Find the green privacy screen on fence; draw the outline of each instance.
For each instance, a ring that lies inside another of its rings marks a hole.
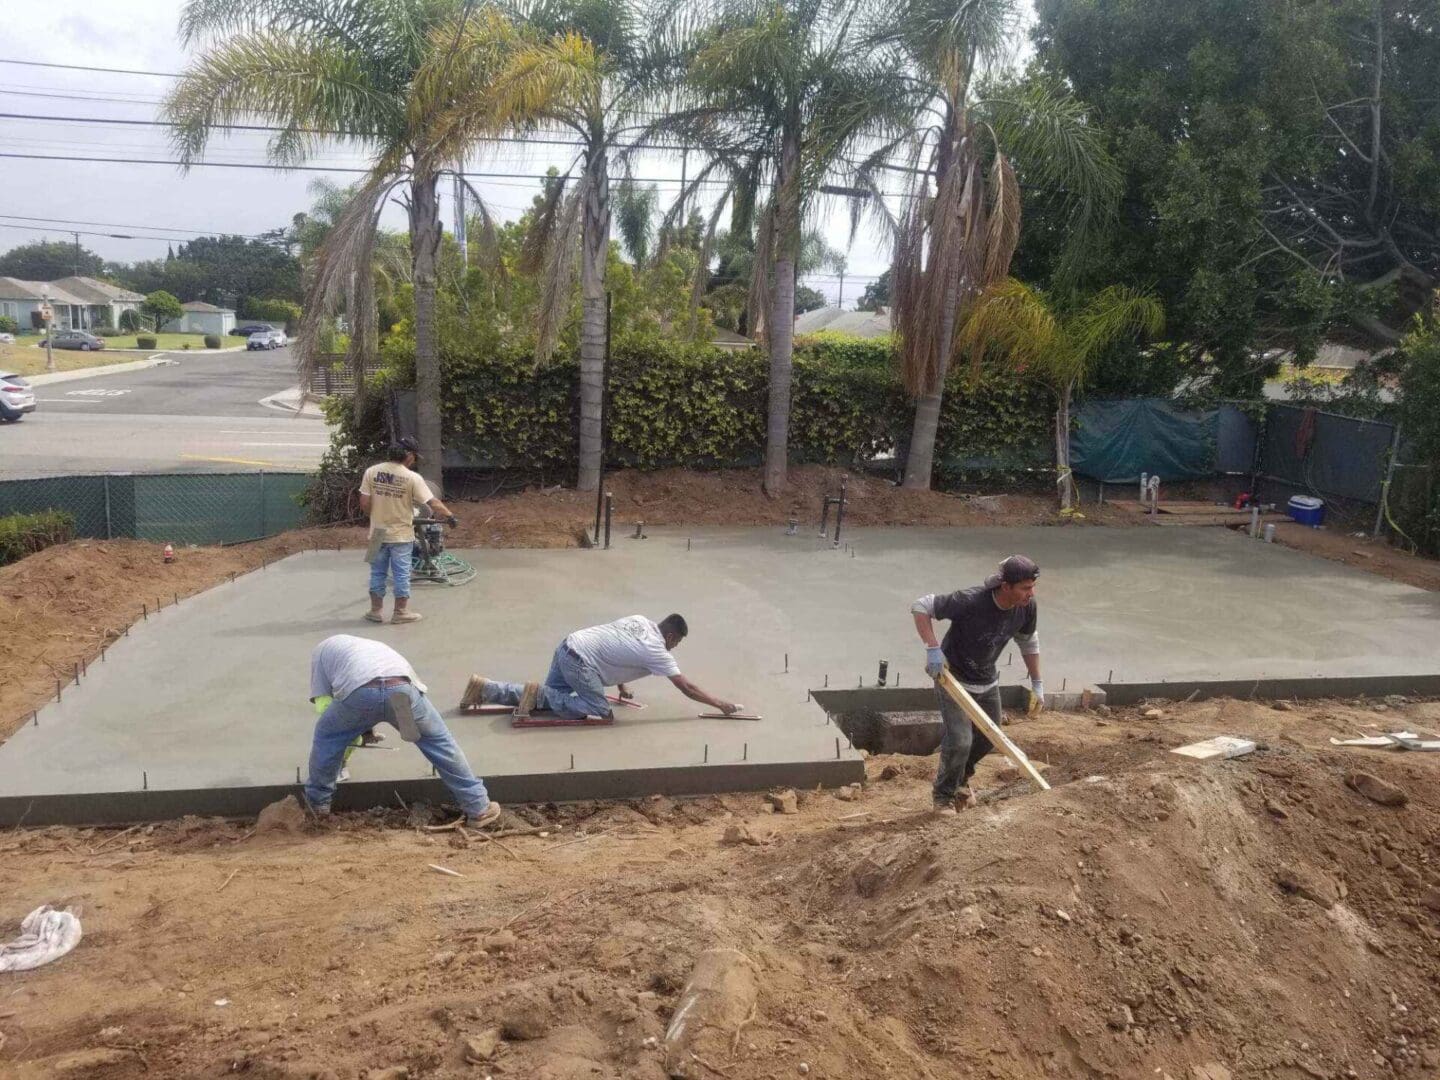
[[[184,544],[233,543],[271,535],[304,525],[305,511],[298,500],[311,478],[301,473],[254,472],[244,473],[135,474],[65,476],[0,482],[0,515],[55,509],[73,515],[77,536],[96,538],[127,538]]]

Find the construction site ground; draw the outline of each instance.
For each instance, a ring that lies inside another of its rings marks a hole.
[[[1440,1065],[1439,755],[1333,748],[1328,737],[1440,724],[1440,703],[1328,702],[1288,706],[1224,700],[1014,720],[1010,733],[1047,767],[1052,792],[1037,794],[992,755],[976,778],[980,804],[951,819],[928,814],[934,758],[872,757],[863,790],[797,794],[797,813],[778,813],[759,795],[520,808],[496,840],[422,831],[429,809],[389,810],[256,832],[255,823],[192,819],[124,831],[51,828],[0,834],[4,930],[40,901],[80,904],[86,937],[68,957],[35,972],[0,976],[0,1071],[8,1077],[501,1077],[534,1080],[660,1080],[665,1029],[698,953],[716,947],[736,948],[753,964],[758,992],[749,1020],[690,1065],[690,1076],[754,1080],[794,1077],[1171,1077],[1175,1079],[1433,1076]],[[1259,741],[1251,756],[1205,763],[1170,755],[1169,748],[1221,732]],[[1378,805],[1344,782],[1361,769],[1402,789],[1406,806]]]
[[[25,828],[0,833],[0,942],[14,936],[21,916],[41,903],[76,904],[86,931],[76,951],[35,972],[0,975],[0,1075],[19,1077],[480,1078],[660,1080],[666,1027],[700,952],[733,946],[752,964],[759,990],[749,1019],[686,1065],[692,1077],[989,1077],[1324,1078],[1440,1075],[1440,755],[1332,747],[1330,737],[1440,728],[1440,703],[1377,699],[1270,705],[1228,699],[1014,719],[1011,735],[1047,768],[1054,791],[1036,794],[992,756],[976,778],[981,803],[950,819],[928,814],[935,757],[871,757],[863,789],[798,793],[792,815],[756,795],[511,807],[495,838],[423,830],[445,813],[407,806],[313,822],[296,813],[263,830],[252,820],[190,819],[123,829]],[[156,544],[79,541],[0,569],[0,734],[48,697],[54,681],[137,618],[139,604],[192,594],[281,555],[318,546],[361,546],[359,529],[312,530],[232,549],[187,549],[167,567]],[[618,513],[657,524],[784,524],[792,506],[757,495],[754,474],[614,476]],[[456,547],[569,546],[594,510],[590,498],[558,489],[463,505]],[[851,481],[854,524],[1042,524],[1056,521],[1046,498],[1009,496],[988,503]],[[1260,749],[1233,761],[1194,762],[1168,749],[1218,733],[1255,739]],[[793,504],[807,522],[835,473],[803,469]],[[1386,550],[1387,576],[1435,589],[1433,565]],[[1404,805],[1377,803],[1349,784],[1394,799],[1357,770],[1400,789]],[[1086,526],[1121,524],[1087,508]]]

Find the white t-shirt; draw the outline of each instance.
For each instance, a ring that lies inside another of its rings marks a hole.
[[[408,661],[390,646],[378,641],[343,634],[326,638],[313,649],[311,660],[311,698],[329,696],[342,700],[356,689],[375,679],[405,676],[423,694],[427,690]]]
[[[566,638],[566,644],[599,671],[603,683],[607,686],[628,682],[651,674],[668,678],[679,675],[681,671],[673,656],[665,647],[664,639],[655,622],[641,615],[633,615],[608,623],[576,631]]]

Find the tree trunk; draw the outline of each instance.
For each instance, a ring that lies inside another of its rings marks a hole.
[[[764,489],[772,497],[780,493],[788,480],[788,435],[793,367],[793,343],[796,257],[799,244],[799,133],[792,124],[785,133],[780,164],[776,178],[776,217],[774,225],[774,295],[772,299],[768,331],[770,347],[769,391]],[[765,273],[766,267],[755,266],[753,273]]]
[[[436,318],[437,269],[441,235],[441,228],[436,174],[416,175],[412,183],[409,217],[415,303],[417,435],[421,448],[420,471],[437,496],[442,494],[442,449],[441,377]]]
[[[582,318],[580,342],[580,396],[578,489],[582,491],[595,491],[599,487],[603,453],[604,433],[602,429],[606,322],[605,275],[610,230],[611,210],[606,141],[603,137],[595,140],[587,160],[587,185],[582,212],[582,261],[581,272]]]
[[[1071,380],[1061,389],[1055,416],[1055,436],[1057,483],[1061,512],[1069,512],[1073,507],[1075,489],[1070,466],[1070,410],[1074,384]]]
[[[367,370],[374,362],[378,338],[378,317],[374,284],[374,255],[375,235],[372,229],[357,261],[358,267],[351,291],[351,302],[349,314],[351,322],[351,338],[347,352],[347,359],[353,375],[355,387],[351,411],[358,430],[363,421],[368,400]]]
[[[945,383],[953,342],[960,287],[958,281],[946,296],[941,315],[939,374],[933,393],[921,395],[917,400],[914,420],[902,488],[910,490],[928,490],[932,483],[934,450],[937,436]]]

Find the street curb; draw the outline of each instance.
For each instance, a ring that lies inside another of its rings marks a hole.
[[[300,397],[300,387],[296,386],[261,399],[257,404],[270,409],[307,418],[324,419],[324,414],[319,407],[311,403],[298,404]]]
[[[117,374],[152,368],[162,362],[163,354],[156,353],[144,360],[110,365],[28,376],[23,376],[31,386],[41,386],[83,379],[109,374]]]

